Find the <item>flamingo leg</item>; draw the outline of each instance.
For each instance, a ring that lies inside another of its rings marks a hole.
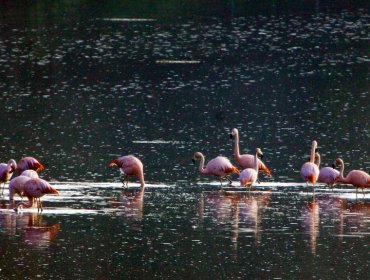
[[[126,174],[125,174],[122,179],[123,186],[124,188],[128,188],[128,177],[130,177]]]
[[[229,184],[232,185],[232,181],[229,176],[224,176],[227,177],[225,178],[229,180]]]
[[[1,187],[0,185],[1,191],[1,195],[3,198],[4,194],[5,183],[2,183]]]

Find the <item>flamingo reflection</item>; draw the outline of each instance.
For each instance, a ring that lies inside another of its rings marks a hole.
[[[137,190],[128,189],[124,189],[120,192],[118,200],[119,201],[113,202],[113,207],[119,208],[120,209],[122,214],[127,218],[132,221],[141,221],[143,217],[143,212],[144,196],[145,188],[141,188]]]
[[[231,241],[233,242],[234,250],[236,251],[238,247],[238,241],[240,232],[253,233],[255,242],[259,244],[261,240],[261,222],[263,210],[267,207],[271,194],[270,192],[262,192],[264,193],[250,195],[244,192],[233,192],[225,191],[223,192],[204,192],[202,193],[199,205],[199,211],[201,208],[204,212],[202,215],[200,212],[200,224],[204,224],[203,217],[209,217],[217,223],[217,225],[223,225],[231,223]]]
[[[319,214],[320,210],[319,203],[315,198],[313,201],[309,202],[303,207],[302,212],[303,219],[304,223],[305,232],[309,235],[310,239],[310,245],[312,253],[316,254],[317,240],[319,236],[319,228],[320,218]]]
[[[43,221],[42,215],[35,213],[29,212],[25,212],[18,214],[11,212],[0,213],[0,225],[7,235],[15,235],[20,232],[24,242],[32,246],[39,248],[46,248],[50,246],[51,242],[57,238],[60,228],[59,222],[50,225],[49,223]]]

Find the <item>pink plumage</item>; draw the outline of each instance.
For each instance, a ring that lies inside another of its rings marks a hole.
[[[336,182],[337,178],[339,177],[340,173],[339,171],[331,167],[323,167],[325,168],[321,168],[319,173],[318,182],[327,184],[329,187],[333,187]]]
[[[342,159],[338,158],[336,161],[336,164],[341,166],[340,174],[337,180],[338,183],[352,184],[356,189],[358,188],[362,188],[362,189],[366,188],[370,188],[370,175],[364,171],[360,170],[353,170],[348,173],[346,177],[345,178],[343,174],[344,172],[344,163]]]
[[[12,159],[7,162],[9,163],[0,163],[0,181],[1,195],[3,195],[4,188],[5,184],[6,183],[10,180],[17,166],[16,162]]]
[[[120,168],[125,175],[126,183],[127,186],[128,184],[128,178],[129,176],[133,176],[137,177],[140,182],[142,189],[145,185],[144,176],[143,165],[141,161],[136,157],[132,155],[127,155],[129,156],[123,156],[110,162],[109,166],[113,166],[116,165]]]
[[[21,174],[23,171],[28,170],[33,170],[37,172],[43,170],[44,168],[44,166],[36,159],[32,157],[24,157],[18,162],[17,166],[17,170],[18,174]]]
[[[254,155],[250,154],[244,154],[240,155],[239,146],[239,136],[238,129],[234,128],[231,132],[230,137],[234,139],[235,144],[234,145],[234,158],[237,163],[241,168],[245,169],[250,168],[254,168]],[[267,175],[271,177],[272,176],[270,171],[267,167],[262,161],[262,160],[258,159],[258,161],[259,167],[258,165],[259,172],[263,172],[267,174]]]
[[[46,181],[42,179],[38,178],[33,179],[31,178],[24,183],[24,194],[28,199],[28,203],[21,202],[17,205],[16,209],[17,209],[21,206],[26,207],[24,208],[29,208],[33,206],[34,199],[38,200],[37,207],[38,207],[38,211],[43,210],[43,208],[41,202],[41,197],[42,197],[47,194],[55,194],[59,196],[59,192]]]
[[[226,177],[228,174],[235,173],[240,174],[240,171],[234,166],[231,163],[227,158],[220,156],[210,160],[204,168],[204,165],[205,159],[203,154],[199,152],[195,152],[193,156],[193,162],[195,163],[196,160],[200,160],[199,171],[203,174],[213,175],[220,178],[222,185],[222,178]],[[231,184],[231,180],[229,179],[229,180]]]
[[[317,142],[315,141],[312,142],[310,157],[310,161],[303,164],[300,171],[300,174],[303,180],[310,183],[315,184],[319,176],[319,170],[318,166],[314,163],[315,155],[315,151],[317,146]]]

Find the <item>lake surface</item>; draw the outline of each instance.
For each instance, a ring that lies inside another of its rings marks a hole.
[[[345,161],[345,173],[352,169],[369,170],[370,147],[369,46],[369,15],[366,1],[351,5],[340,0],[335,6],[327,1],[303,2],[299,5],[262,1],[246,4],[239,1],[216,1],[211,5],[190,1],[186,5],[177,1],[132,3],[69,1],[47,4],[4,1],[0,10],[0,92],[1,116],[0,139],[1,163],[28,155],[38,158],[46,168],[39,176],[53,183],[62,196],[44,196],[44,212],[37,215],[37,209],[25,209],[17,214],[7,208],[7,190],[1,201],[0,222],[0,244],[3,253],[0,259],[0,275],[5,279],[25,279],[52,278],[57,279],[162,278],[284,278],[337,278],[366,279],[369,273],[370,192],[362,194],[349,186],[339,186],[333,192],[320,185],[314,194],[302,181],[299,175],[300,166],[309,159],[311,140],[317,140],[323,166],[329,166],[339,156]],[[208,160],[221,154],[233,160],[233,144],[228,135],[234,126],[239,129],[241,152],[249,153],[259,146],[274,177],[260,176],[261,183],[250,193],[238,188],[237,177],[233,177],[233,188],[221,187],[215,178],[200,175],[191,160],[194,151],[202,151]],[[119,169],[107,167],[115,157],[135,153],[143,162],[148,186],[143,194],[137,191],[137,182],[132,179],[129,190],[122,190]]]

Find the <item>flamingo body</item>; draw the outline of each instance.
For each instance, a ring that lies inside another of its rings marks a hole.
[[[27,196],[28,200],[28,203],[21,202],[17,204],[16,210],[17,209],[21,206],[26,207],[24,208],[29,208],[33,206],[34,199],[38,199],[37,208],[38,206],[38,211],[43,210],[40,198],[47,194],[55,194],[59,196],[59,192],[46,181],[42,179],[38,178],[34,179],[31,178],[25,182],[23,187],[25,196]]]
[[[23,199],[24,191],[24,187],[26,182],[31,179],[30,177],[21,175],[17,177],[16,177],[9,182],[9,208],[13,208],[14,206],[14,195],[17,194]]]
[[[22,172],[21,175],[23,176],[27,176],[27,177],[35,179],[35,178],[39,178],[39,176],[37,172],[33,170],[26,170]]]
[[[323,167],[325,168],[321,168],[319,173],[318,182],[327,184],[329,186],[333,186],[336,182],[337,178],[339,177],[340,173],[339,171],[331,167]]]
[[[353,170],[348,173],[346,177],[344,177],[344,164],[343,159],[339,158],[337,159],[336,160],[336,165],[341,165],[340,174],[336,181],[339,183],[351,184],[355,187],[364,189],[365,188],[370,188],[370,175],[364,171],[360,170]]]
[[[234,158],[237,163],[241,168],[245,169],[250,168],[254,168],[254,155],[250,154],[244,154],[240,155],[239,146],[239,136],[238,129],[234,128],[231,132],[230,137],[234,139]],[[258,165],[259,172],[263,172],[267,174],[267,175],[271,177],[272,176],[270,171],[266,165],[261,161],[263,160],[258,159]]]
[[[0,181],[1,195],[3,195],[4,188],[5,184],[6,183],[10,180],[14,172],[14,171],[17,167],[17,166],[16,162],[12,159],[10,160],[9,160],[7,164],[3,163],[0,163]],[[1,185],[2,183],[2,187]]]
[[[235,173],[240,174],[240,171],[234,166],[232,164],[226,157],[219,156],[210,160],[204,168],[204,163],[205,159],[203,154],[199,152],[195,152],[193,156],[193,162],[195,163],[196,160],[200,160],[199,170],[201,174],[204,174],[213,175],[220,178],[222,185],[222,178],[223,178],[232,173]],[[229,180],[231,184],[231,180],[229,179]]]
[[[256,181],[258,177],[258,175],[257,173],[254,169],[250,168],[246,168],[248,169],[244,169],[240,174],[240,178],[239,176],[241,186],[253,185]]]
[[[143,166],[142,162],[136,157],[132,155],[127,155],[129,156],[123,156],[119,158],[112,161],[108,166],[112,166],[117,165],[125,175],[128,185],[128,177],[130,176],[134,176],[138,178],[141,184],[142,189],[145,185],[144,177]]]
[[[18,162],[17,169],[18,174],[21,174],[23,171],[28,170],[40,171],[44,169],[44,166],[36,159],[32,157],[24,157]]]
[[[318,164],[320,163],[316,164],[314,163],[315,159],[315,152],[317,147],[317,143],[314,139],[311,146],[310,161],[303,164],[300,171],[300,174],[303,180],[309,183],[315,184],[319,176],[319,169]]]
[[[307,162],[302,165],[300,173],[303,180],[310,183],[315,184],[319,176],[320,171],[319,170],[318,166],[316,164],[309,162]]]

